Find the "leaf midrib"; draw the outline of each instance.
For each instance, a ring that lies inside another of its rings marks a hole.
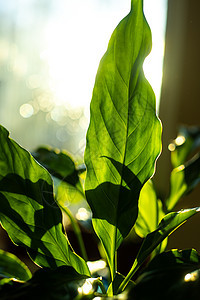
[[[124,153],[122,165],[122,172],[120,182],[120,190],[118,198],[116,213],[115,217],[116,219],[116,225],[114,228],[114,249],[116,249],[117,240],[117,236],[118,220],[117,218],[119,210],[119,202],[120,198],[121,190],[123,179],[124,168],[125,166],[126,152],[128,140],[128,131],[129,115],[130,105],[129,101],[130,97],[130,79],[132,72],[133,68],[128,72],[130,72],[129,81],[128,91],[129,90],[128,96],[128,100],[127,105],[128,103],[127,114],[127,118],[126,135],[126,140],[124,148]],[[143,34],[142,38],[139,51],[137,57],[135,61],[136,61],[139,56],[143,42],[144,35]],[[113,264],[115,264],[115,253],[113,258],[114,260]],[[139,79],[139,74],[137,80],[138,81]],[[142,33],[144,31],[143,29]],[[115,265],[114,268],[115,269]],[[117,270],[113,270],[115,271]],[[134,65],[133,66],[134,68]],[[137,87],[137,84],[136,85]]]

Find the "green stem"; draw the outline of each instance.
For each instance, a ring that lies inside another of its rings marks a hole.
[[[81,254],[84,260],[87,261],[88,261],[88,257],[86,251],[82,236],[81,231],[79,227],[78,223],[70,211],[67,207],[64,207],[59,204],[58,204],[61,209],[69,218],[73,229],[75,234],[76,234],[77,239],[80,247]]]
[[[132,277],[136,272],[139,268],[139,264],[137,267],[137,261],[136,259],[131,269],[125,278],[122,282],[118,289],[118,290],[117,294],[122,293],[128,284]]]

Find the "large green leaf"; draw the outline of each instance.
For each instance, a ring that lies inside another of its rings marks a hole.
[[[67,206],[80,203],[84,201],[85,201],[85,197],[82,192],[74,186],[67,183],[59,180],[60,179],[53,178],[54,184],[54,190],[56,195],[56,199],[59,204],[65,205]]]
[[[18,280],[25,281],[29,280],[32,277],[31,273],[25,264],[18,258],[15,255],[2,250],[0,250],[0,277],[13,278],[14,278]]]
[[[8,131],[1,126],[0,129],[0,215],[1,223],[8,233],[14,243],[25,246],[33,259],[38,265],[54,268],[63,265],[73,265],[76,270],[80,273],[89,274],[87,266],[84,260],[83,260],[73,252],[66,237],[63,232],[62,221],[62,215],[60,210],[54,200],[53,193],[52,179],[48,172],[42,166],[37,163],[30,153],[22,148],[8,136]]]
[[[188,219],[200,211],[200,207],[189,209],[188,209],[170,213],[165,216],[158,227],[155,231],[147,235],[142,245],[133,265],[129,273],[119,288],[119,291],[121,291],[125,288],[129,281],[138,269],[145,261],[155,248],[167,237]]]
[[[189,161],[184,165],[182,165],[174,169],[171,174],[170,183],[170,194],[167,200],[166,201],[166,206],[169,211],[173,209],[181,197],[188,193],[198,185],[200,181],[200,153],[196,155]]]
[[[151,180],[149,180],[143,187],[140,194],[139,201],[139,212],[137,220],[134,227],[136,234],[140,236],[142,238],[146,237],[147,234],[155,230],[158,226],[158,225],[165,214],[163,211],[162,207],[162,203],[157,197],[153,184]]]
[[[138,213],[138,200],[140,191],[143,185],[154,173],[155,162],[161,150],[161,126],[155,112],[155,97],[151,87],[145,78],[142,69],[143,61],[150,51],[151,47],[151,33],[143,13],[143,0],[132,0],[130,13],[119,23],[112,35],[107,50],[100,63],[96,78],[91,105],[91,116],[89,128],[87,134],[87,141],[85,155],[85,160],[87,171],[85,187],[87,200],[93,212],[93,226],[105,249],[113,278],[115,273],[115,252],[134,224]]]

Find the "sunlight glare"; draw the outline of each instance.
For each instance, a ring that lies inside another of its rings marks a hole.
[[[156,101],[157,111],[159,110],[159,106],[161,87],[163,72],[162,68],[163,66],[164,51],[165,45],[165,36],[166,18],[167,4],[167,0],[144,0],[144,10],[146,18],[151,30],[152,34],[152,49],[150,53],[145,60],[143,66],[145,75],[147,79],[150,83],[154,91],[156,97]],[[159,15],[158,13],[159,10]]]
[[[62,1],[58,2],[54,14],[47,24],[44,34],[45,45],[43,50],[40,55],[41,59],[47,63],[49,75],[48,88],[54,96],[54,102],[56,106],[64,105],[69,109],[75,109],[78,107],[87,107],[91,99],[95,77],[99,62],[107,47],[108,42],[112,32],[121,19],[129,13],[130,5],[130,1],[126,0],[122,2],[118,0],[102,1],[87,0],[83,2],[82,0],[74,1]],[[164,50],[164,33],[166,14],[166,0],[159,1],[159,8],[156,0],[146,1],[144,3],[145,14],[153,32],[153,50],[146,60],[144,66],[145,74],[153,88],[158,99],[159,97],[162,76],[162,62]],[[157,14],[158,9],[164,13]],[[159,21],[162,26],[157,26]],[[157,7],[154,10],[153,6]]]
[[[54,95],[56,105],[66,105],[67,102],[71,109],[79,107],[85,107],[90,101],[96,73],[100,59],[106,50],[110,35],[117,24],[121,17],[117,16],[114,18],[109,18],[109,5],[102,5],[97,1],[93,1],[89,0],[85,1],[77,0],[79,1],[73,1],[59,2],[57,10],[57,19],[56,14],[48,24],[45,31],[45,40],[46,48],[42,51],[40,56],[42,60],[46,61],[49,69],[49,88]],[[102,12],[105,18],[102,21]]]

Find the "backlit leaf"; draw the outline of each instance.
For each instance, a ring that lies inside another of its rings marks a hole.
[[[145,261],[155,248],[167,237],[181,225],[188,219],[200,211],[200,207],[189,209],[188,209],[170,213],[165,216],[156,230],[146,236],[138,254],[132,267],[129,273],[119,288],[119,292],[120,292],[125,288],[129,281],[138,269]]]
[[[175,168],[183,164],[187,161],[189,155],[199,147],[200,147],[200,127],[194,126],[181,126],[179,129],[178,135],[177,135],[176,139],[171,142],[168,148],[171,152],[171,160],[173,168]]]
[[[191,191],[199,184],[200,180],[200,153],[196,155],[189,161],[184,165],[182,165],[174,169],[171,174],[170,183],[170,194],[167,200],[166,201],[166,206],[169,211],[173,209],[181,197],[185,195]]]
[[[142,238],[146,237],[147,234],[155,230],[163,217],[165,215],[162,209],[162,204],[160,200],[157,197],[153,184],[151,180],[149,180],[143,187],[140,194],[139,201],[139,212],[137,220],[134,227],[136,234],[140,236]]]
[[[122,241],[127,235],[136,221],[138,212],[138,200],[140,191],[143,185],[154,173],[155,162],[160,152],[161,146],[161,126],[155,112],[155,97],[151,87],[144,76],[142,67],[145,57],[149,54],[151,47],[151,33],[143,13],[143,0],[132,0],[130,13],[119,23],[112,35],[107,50],[100,63],[96,78],[91,105],[91,116],[89,128],[87,134],[87,141],[85,155],[85,160],[87,171],[85,187],[87,200],[93,212],[93,226],[106,251],[112,278],[115,274],[115,253]]]
[[[197,265],[200,265],[200,257],[196,250],[192,249],[181,250],[173,249],[172,250],[164,252],[156,256],[149,264],[146,270],[146,271],[165,270],[172,268],[176,266],[193,266],[197,267]]]
[[[18,279],[16,280],[26,281],[28,280],[32,277],[31,273],[26,265],[17,257],[15,255],[2,250],[0,250],[0,277],[13,278]]]
[[[62,221],[62,215],[60,210],[54,200],[52,181],[50,174],[32,158],[31,154],[22,148],[8,136],[8,131],[1,126],[0,129],[0,219],[2,224],[15,244],[25,246],[35,262],[41,266],[55,268],[62,265],[73,265],[77,272],[84,274],[89,274],[86,262],[73,252],[66,237],[63,232]]]

